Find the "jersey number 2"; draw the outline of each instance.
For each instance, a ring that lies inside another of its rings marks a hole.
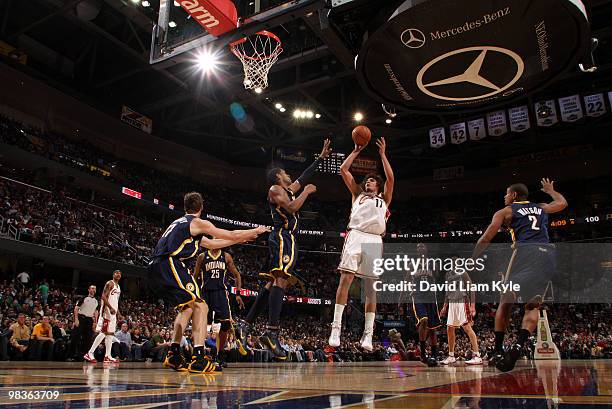
[[[528,215],[529,220],[532,222],[532,227],[531,225],[532,230],[540,230],[540,227],[537,226],[538,220],[536,216],[532,215]]]

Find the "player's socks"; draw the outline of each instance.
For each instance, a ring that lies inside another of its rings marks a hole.
[[[278,286],[272,286],[269,297],[269,314],[268,325],[271,327],[278,327],[280,321],[280,317],[282,309],[282,305],[284,296],[284,289]]]
[[[531,332],[526,329],[522,328],[519,332],[517,342],[522,347],[531,335]]]
[[[345,308],[345,305],[335,304],[334,314],[334,318],[332,324],[332,328],[328,343],[332,347],[338,347],[340,344],[341,325],[343,312]]]
[[[112,345],[113,335],[106,335],[105,338],[105,349],[106,347],[105,356],[107,358],[112,358]]]
[[[420,352],[421,356],[421,360],[424,361],[426,360],[427,353],[426,348],[426,342],[424,341],[420,341],[419,344]]]
[[[495,345],[494,350],[496,353],[499,352],[503,352],[503,345],[504,341],[505,333],[504,331],[495,331]]]
[[[375,313],[373,312],[367,312],[365,313],[364,332],[373,332],[374,326]]]
[[[93,356],[96,349],[101,343],[105,338],[105,334],[101,332],[100,332],[95,339],[89,351],[88,352],[89,355]]]
[[[270,295],[270,290],[263,286],[259,292],[255,300],[245,318],[246,323],[250,324],[254,322],[255,320],[261,313],[265,307]]]

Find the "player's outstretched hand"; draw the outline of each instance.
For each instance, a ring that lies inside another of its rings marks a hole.
[[[548,194],[551,194],[553,191],[554,193],[554,181],[551,180],[547,178],[543,178],[541,181],[542,187],[542,191]]]
[[[265,233],[270,232],[270,228],[266,226],[257,226],[259,227],[255,228],[255,233],[258,235]]]
[[[376,144],[379,150],[379,154],[382,156],[386,155],[386,142],[384,137],[382,137],[376,140]]]
[[[331,141],[328,137],[324,140],[324,144],[321,152],[319,157],[322,159],[324,159],[328,157],[332,151],[331,145]]]
[[[304,188],[304,192],[308,194],[312,194],[316,192],[317,190],[316,186],[313,184],[309,184]]]

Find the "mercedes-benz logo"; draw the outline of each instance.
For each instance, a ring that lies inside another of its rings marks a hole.
[[[401,40],[404,45],[410,48],[415,49],[420,48],[426,43],[426,38],[423,32],[415,28],[411,28],[404,31],[401,35]]]
[[[470,101],[490,97],[504,92],[514,85],[521,77],[524,71],[524,63],[521,57],[514,52],[504,48],[488,46],[478,46],[455,50],[444,54],[427,63],[419,72],[416,79],[417,86],[425,94],[437,99],[452,101]],[[496,84],[490,80],[481,75],[481,71],[487,57],[487,53],[499,53],[509,57],[508,64],[514,64],[515,76],[504,84]],[[445,63],[447,68],[452,62],[452,57],[456,55],[476,51],[481,51],[470,65],[462,73],[429,83],[424,83],[423,79],[426,74],[439,63]],[[492,90],[478,95],[466,96],[458,97],[450,95],[444,95],[439,92],[435,92],[431,89],[441,86],[446,85],[462,84],[461,83],[473,84]]]

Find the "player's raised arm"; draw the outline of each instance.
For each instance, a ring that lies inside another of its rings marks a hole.
[[[212,250],[220,249],[232,246],[232,245],[244,242],[244,241],[237,242],[233,240],[219,239],[211,239],[207,237],[203,237],[200,242],[200,246],[207,249]]]
[[[377,147],[378,146],[381,159],[386,179],[384,187],[383,195],[384,199],[388,206],[390,206],[393,194],[394,186],[394,174],[392,168],[388,159],[386,155],[386,142],[384,137],[380,137],[376,142]]]
[[[354,149],[347,157],[340,167],[340,173],[342,177],[345,184],[351,193],[354,201],[361,192],[362,191],[359,185],[355,181],[354,177],[350,172],[350,168],[354,160],[359,154],[365,146],[355,145]]]
[[[259,235],[269,231],[268,227],[262,226],[253,229],[243,230],[234,230],[232,231],[218,228],[208,221],[196,218],[192,220],[190,227],[190,233],[194,236],[205,234],[216,238],[228,240],[232,242],[232,244],[241,242],[254,240]]]
[[[244,309],[245,307],[240,295],[242,288],[241,274],[235,265],[233,258],[229,253],[225,253],[225,259],[227,267],[230,273],[234,276],[235,280],[236,294],[236,300],[239,305],[241,309]]]
[[[297,193],[297,192],[312,176],[316,171],[319,165],[324,159],[328,157],[332,150],[330,146],[332,141],[329,139],[325,139],[322,150],[318,158],[288,187],[293,193]]]
[[[565,209],[568,205],[567,201],[561,193],[555,191],[554,186],[554,181],[544,177],[541,181],[542,186],[541,190],[551,196],[553,201],[549,203],[543,203],[539,204],[539,205],[545,213],[556,213],[561,211]]]
[[[309,195],[316,192],[316,186],[309,184],[304,189],[302,193],[294,200],[290,201],[287,194],[282,187],[278,185],[274,185],[270,187],[269,194],[269,199],[275,204],[279,206],[288,212],[293,214],[299,211],[305,202],[305,201]]]
[[[505,207],[495,213],[490,224],[482,235],[477,242],[472,255],[472,258],[477,258],[489,245],[492,240],[504,224],[511,219],[512,215],[512,209],[509,207]]]

